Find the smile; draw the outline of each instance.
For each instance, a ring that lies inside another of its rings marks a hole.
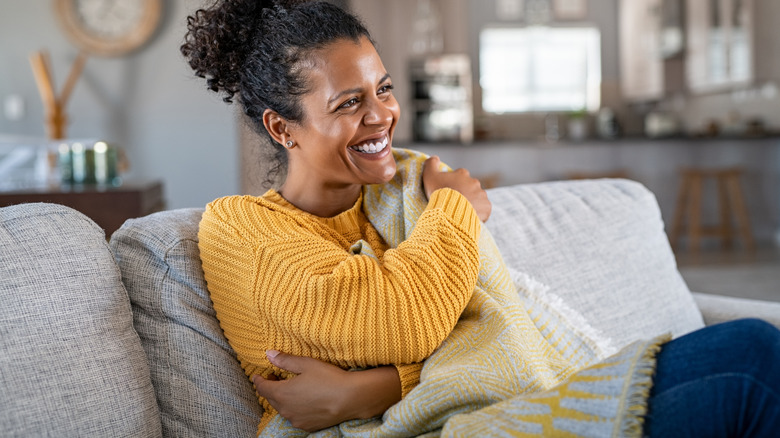
[[[350,149],[360,152],[364,153],[373,154],[378,153],[382,151],[387,147],[388,143],[388,137],[386,136],[381,139],[374,142],[366,142],[358,145],[350,146]]]

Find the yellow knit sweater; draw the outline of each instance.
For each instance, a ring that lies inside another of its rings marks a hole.
[[[403,396],[418,383],[421,364],[451,332],[474,290],[479,270],[479,237],[481,225],[471,204],[459,193],[448,188],[435,191],[409,239],[390,250],[362,211],[362,195],[351,209],[331,218],[316,217],[298,209],[272,189],[261,197],[234,196],[218,199],[208,205],[200,223],[199,246],[205,276],[217,316],[228,340],[247,375],[292,377],[268,362],[264,352],[269,349],[320,359],[346,369],[393,365],[399,370]],[[260,397],[264,412],[259,432],[277,412]]]

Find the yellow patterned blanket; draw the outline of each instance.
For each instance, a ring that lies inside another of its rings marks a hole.
[[[371,437],[452,436],[475,437],[498,436],[584,436],[601,437],[640,436],[657,351],[666,338],[638,342],[603,360],[604,352],[582,329],[553,308],[534,299],[533,282],[521,281],[508,270],[488,230],[483,227],[480,240],[481,268],[476,289],[453,332],[425,363],[418,386],[380,418],[362,421],[354,420],[312,435],[319,437]],[[394,150],[399,172],[389,184],[365,187],[363,208],[369,219],[390,246],[395,247],[407,238],[427,203],[421,184],[422,167],[427,156],[409,150]],[[308,436],[278,416],[263,431],[262,436]]]

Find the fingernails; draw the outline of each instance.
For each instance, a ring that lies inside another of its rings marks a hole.
[[[266,355],[267,357],[272,359],[276,357],[280,352],[276,350],[266,350]]]

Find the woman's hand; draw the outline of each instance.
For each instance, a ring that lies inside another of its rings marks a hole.
[[[265,398],[281,416],[285,418],[295,427],[311,432],[323,429],[351,419],[370,418],[380,415],[401,398],[400,378],[395,367],[382,367],[361,371],[349,372],[338,367],[315,359],[290,355],[270,350],[266,353],[269,360],[274,366],[296,374],[294,378],[287,380],[267,380],[257,375],[252,377],[259,395]]]
[[[426,195],[429,199],[434,191],[441,188],[451,188],[461,193],[473,206],[480,220],[484,223],[488,219],[492,210],[492,205],[478,180],[470,176],[469,172],[465,169],[461,168],[451,172],[440,171],[440,159],[436,156],[432,156],[425,161],[423,172],[423,184]]]

